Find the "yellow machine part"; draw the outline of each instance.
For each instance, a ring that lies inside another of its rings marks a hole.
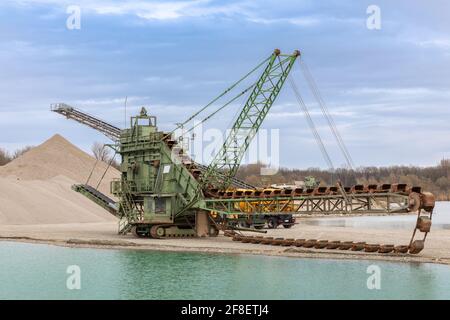
[[[234,208],[240,212],[251,213],[255,211],[255,207],[258,207],[260,212],[272,212],[273,210],[271,207],[271,201],[258,200],[260,201],[242,201],[234,203]],[[250,194],[255,191],[251,189],[237,189],[232,193],[238,197],[240,197],[243,195]],[[285,201],[279,202],[283,205],[281,211],[289,212],[294,210],[294,206],[288,202],[291,200],[287,200]],[[268,188],[262,190],[262,194],[271,195],[276,191],[281,189]],[[227,190],[227,192],[231,192],[233,190]]]

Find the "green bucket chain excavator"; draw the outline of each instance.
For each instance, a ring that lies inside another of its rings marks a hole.
[[[111,182],[111,193],[119,199],[117,203],[87,185],[76,185],[73,189],[85,195],[119,217],[119,234],[131,232],[137,236],[155,238],[217,236],[220,229],[254,230],[268,223],[271,228],[281,224],[288,229],[295,221],[294,214],[337,213],[391,213],[419,211],[417,229],[426,235],[430,227],[423,227],[430,221],[434,203],[433,195],[422,191],[420,187],[412,187],[401,184],[344,187],[339,184],[328,187],[269,189],[257,188],[235,178],[239,166],[252,140],[257,133],[283,86],[295,62],[301,55],[297,50],[290,54],[282,54],[277,48],[271,55],[250,72],[181,125],[186,124],[262,66],[263,70],[257,81],[203,120],[207,120],[239,97],[249,94],[222,146],[209,165],[202,165],[192,160],[175,137],[174,132],[163,132],[158,130],[156,117],[148,114],[144,106],[138,115],[131,117],[129,128],[121,129],[64,103],[53,104],[50,110],[100,131],[114,142],[111,146],[121,157],[120,178]],[[422,240],[416,240],[416,252]]]

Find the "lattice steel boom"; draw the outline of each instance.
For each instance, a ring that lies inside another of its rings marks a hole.
[[[267,65],[255,86],[234,124],[221,149],[216,155],[206,171],[202,177],[202,183],[204,187],[213,187],[221,189],[225,189],[231,184],[231,178],[235,176],[241,161],[253,138],[256,134],[270,109],[276,99],[300,52],[296,49],[292,55],[281,54],[279,49],[275,49],[268,62]]]

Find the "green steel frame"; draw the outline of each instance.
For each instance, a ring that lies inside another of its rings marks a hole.
[[[235,176],[241,161],[253,138],[256,134],[270,109],[277,97],[297,58],[301,54],[297,49],[292,55],[283,55],[277,48],[271,56],[267,65],[252,91],[241,112],[235,122],[221,149],[216,155],[204,174],[202,176],[202,187],[212,187],[220,189],[226,189],[231,183],[231,178]]]
[[[409,199],[407,194],[391,193],[368,193],[352,194],[346,200],[341,194],[331,195],[315,195],[303,196],[281,197],[269,197],[217,199],[206,199],[201,203],[199,207],[210,212],[216,212],[222,215],[237,214],[283,214],[294,213],[299,214],[303,213],[307,214],[322,213],[320,214],[335,213],[340,213],[345,214],[362,212],[367,213],[382,213],[409,212]]]
[[[160,132],[156,125],[156,117],[147,114],[144,107],[136,117],[131,117],[130,127],[122,130],[65,104],[57,104],[52,107],[53,111],[98,130],[117,143],[111,146],[122,158],[120,169],[121,179],[111,181],[111,193],[120,199],[118,206],[110,199],[88,185],[75,185],[73,188],[120,218],[119,233],[124,234],[130,231],[138,235],[161,237],[157,230],[161,230],[169,236],[193,236],[195,223],[205,217],[208,212],[213,216],[218,214],[222,217],[234,219],[231,215],[256,217],[263,215],[313,214],[317,213],[326,214],[331,212],[350,213],[408,212],[416,207],[420,210],[420,204],[430,213],[434,205],[434,197],[413,189],[411,193],[394,191],[390,192],[351,192],[347,194],[344,188],[339,187],[340,193],[335,192],[326,194],[314,189],[311,194],[304,195],[295,193],[291,196],[283,196],[241,197],[234,197],[234,190],[230,198],[219,196],[217,191],[223,191],[229,187],[244,155],[277,97],[295,62],[301,53],[297,50],[291,55],[281,54],[277,48],[273,54],[205,107],[200,112],[210,105],[233,88],[255,70],[266,64],[263,72],[258,81],[251,86],[251,93],[220,150],[208,167],[202,168],[191,160],[173,138],[172,133]],[[208,227],[216,228],[216,222],[212,220],[208,222]],[[229,102],[221,108],[215,111],[212,116],[226,106]]]

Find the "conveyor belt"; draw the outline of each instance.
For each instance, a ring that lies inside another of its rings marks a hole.
[[[409,244],[398,245],[360,242],[317,239],[290,239],[256,236],[258,237],[247,236],[229,232],[225,235],[233,236],[233,240],[249,243],[272,245],[291,246],[320,249],[330,249],[375,252],[386,254],[390,253],[417,254],[423,251],[427,235],[430,231],[435,199],[434,195],[428,192],[422,192],[420,187],[411,187],[405,184],[383,184],[379,185],[356,185],[349,188],[337,187],[322,187],[306,190],[301,188],[291,189],[238,190],[222,192],[217,190],[214,195],[217,198],[205,199],[205,209],[216,212],[224,211],[228,212],[233,211],[237,214],[260,214],[265,212],[294,213],[300,214],[323,213],[347,213],[356,212],[367,213],[380,211],[389,213],[398,212],[417,212],[417,218]],[[398,202],[392,203],[394,198],[399,198]]]
[[[189,170],[196,178],[200,178],[202,174],[203,174],[207,171],[208,167],[202,164],[196,162],[191,159],[188,155],[184,153],[183,149],[177,146],[177,141],[170,139],[164,140],[169,147],[173,151],[177,150],[176,152],[178,153],[182,163],[187,166]],[[256,189],[256,187],[234,177],[231,177],[231,186],[235,188],[250,189]],[[220,173],[216,173],[220,176],[224,178],[226,176]],[[194,172],[197,171],[197,173]]]
[[[119,215],[117,206],[116,202],[99,191],[91,186],[84,184],[79,184],[74,186],[73,184],[72,189],[82,194],[114,215],[117,216]]]
[[[210,189],[204,203],[204,209],[214,211],[235,214],[257,214],[269,212],[304,214],[334,214],[358,213],[362,214],[373,213],[399,213],[416,212],[421,209],[427,212],[431,212],[435,205],[435,198],[430,192],[422,192],[421,187],[411,187],[405,184],[356,185],[352,187],[341,187],[337,184],[336,186],[326,187],[319,187],[312,189],[298,188],[292,189],[288,188],[282,189],[231,189],[226,191],[214,189]]]
[[[62,103],[51,104],[51,111],[58,113],[65,116],[66,118],[74,120],[78,122],[86,125],[101,132],[109,138],[115,141],[120,140],[120,128],[114,126],[106,122],[86,113],[66,104]]]

